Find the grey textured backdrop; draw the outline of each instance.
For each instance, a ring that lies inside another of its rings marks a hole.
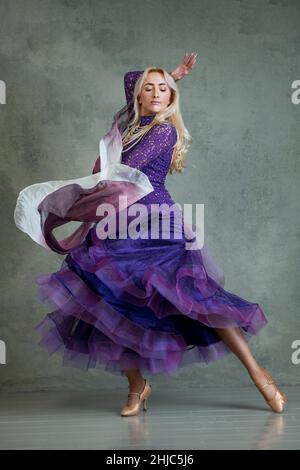
[[[168,175],[167,186],[176,201],[182,203],[205,203],[205,234],[208,245],[225,273],[225,288],[249,300],[260,303],[270,323],[250,343],[255,356],[282,384],[300,384],[300,367],[291,362],[291,342],[300,338],[299,287],[299,190],[300,106],[291,103],[291,83],[300,77],[300,1],[278,0],[187,0],[142,1],[0,0],[0,77],[7,85],[7,103],[0,106],[1,158],[1,294],[0,337],[7,345],[7,364],[0,366],[0,386],[2,390],[80,389],[125,386],[125,380],[98,369],[87,372],[62,367],[60,355],[49,357],[38,345],[38,337],[33,328],[49,310],[35,298],[36,287],[33,278],[39,274],[53,272],[59,268],[63,258],[43,249],[14,226],[13,213],[18,192],[26,186],[38,182],[84,176],[91,170],[98,153],[98,141],[109,129],[113,115],[124,103],[123,76],[126,71],[143,69],[149,65],[162,66],[169,70],[176,66],[185,52],[198,51],[198,62],[192,74],[180,82],[181,108],[185,124],[194,140],[188,156],[188,167],[183,175]],[[164,385],[176,383],[177,387],[251,383],[248,374],[233,354],[208,366],[199,364],[181,369],[177,378],[158,376],[153,380]]]

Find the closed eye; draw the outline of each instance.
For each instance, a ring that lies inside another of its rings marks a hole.
[[[152,88],[145,88],[145,91],[152,91]],[[168,90],[166,89],[160,89],[160,91],[164,91],[163,92]]]

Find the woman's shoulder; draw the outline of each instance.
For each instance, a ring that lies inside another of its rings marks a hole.
[[[171,146],[175,145],[175,144],[177,140],[177,131],[176,127],[172,123],[165,121],[164,122],[160,122],[155,124],[154,125],[150,130],[148,134],[149,139],[154,139],[159,141],[168,146],[171,145]]]
[[[154,132],[152,133],[158,133],[166,135],[177,135],[177,130],[175,125],[168,121],[163,121],[165,122],[159,122],[155,124],[154,125],[151,130]]]
[[[161,121],[163,122],[158,122],[156,125],[162,126],[168,129],[175,129],[176,131],[176,126],[169,121]]]

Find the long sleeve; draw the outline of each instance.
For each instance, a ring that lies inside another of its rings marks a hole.
[[[129,104],[133,98],[133,94],[135,85],[139,77],[142,75],[143,71],[128,71],[124,76],[124,85],[125,93],[127,104]]]
[[[137,146],[132,148],[127,156],[124,155],[123,162],[127,165],[139,169],[141,169],[146,166],[162,154],[166,153],[172,149],[176,143],[177,137],[176,127],[171,124],[167,123],[165,124],[157,124],[144,136]]]

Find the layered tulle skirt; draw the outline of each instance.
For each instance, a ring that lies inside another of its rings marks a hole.
[[[247,341],[266,324],[267,320],[259,304],[248,301],[224,289],[222,276],[207,249],[186,249],[186,235],[179,239],[163,239],[160,228],[159,239],[108,238],[104,239],[98,238],[96,222],[80,245],[68,254],[57,272],[36,277],[38,298],[49,306],[51,310],[35,328],[40,336],[40,344],[51,355],[56,352],[61,353],[63,366],[79,367],[85,370],[98,367],[118,375],[124,375],[124,369],[136,368],[152,374],[175,374],[180,367],[194,363],[215,361],[231,351],[216,332],[215,328],[238,327]]]

